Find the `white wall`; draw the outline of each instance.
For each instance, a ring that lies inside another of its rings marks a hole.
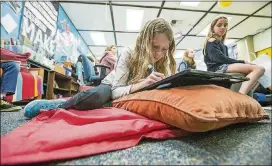
[[[262,50],[266,48],[271,47],[271,31],[272,29],[270,28],[265,31],[254,36],[253,37],[254,47],[254,51],[256,52]]]
[[[255,59],[254,53],[255,53],[253,40],[253,36],[248,36],[244,38],[237,42],[237,43],[238,58],[237,59],[241,60],[245,60],[250,62]]]

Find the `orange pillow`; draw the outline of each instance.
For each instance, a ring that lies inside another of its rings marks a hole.
[[[167,124],[192,132],[203,132],[220,128],[232,124],[246,122],[258,121],[264,119],[270,119],[258,102],[248,96],[237,93],[225,88],[213,85],[197,85],[195,86],[188,86],[179,88],[175,88],[163,90],[156,90],[144,91],[128,95],[112,102],[114,107],[115,107],[124,109]]]

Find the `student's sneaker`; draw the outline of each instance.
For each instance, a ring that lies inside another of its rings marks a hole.
[[[22,109],[22,107],[14,105],[3,100],[1,100],[0,111],[3,112],[1,111],[5,112],[18,111]]]
[[[49,110],[59,108],[57,107],[66,101],[65,99],[59,99],[57,100],[36,100],[32,101],[26,105],[24,109],[25,113],[25,117],[30,118],[32,118],[38,115],[41,109],[44,109]]]

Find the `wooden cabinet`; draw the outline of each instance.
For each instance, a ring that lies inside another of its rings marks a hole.
[[[30,67],[41,68],[43,73],[42,73],[38,75],[42,75],[43,79],[43,95],[39,98],[54,99],[60,97],[69,97],[74,95],[78,92],[79,86],[79,85],[76,81],[76,79],[59,73],[55,71],[53,71],[39,63],[29,60],[28,61],[28,65],[29,63]]]
[[[76,81],[76,79],[74,78],[72,78],[71,83],[71,96],[75,95],[78,91],[80,86],[79,85]]]
[[[78,92],[79,86],[79,85],[74,79],[74,78],[64,75],[54,71],[50,71],[47,83],[48,85],[46,98],[49,99],[53,99],[63,97],[69,97],[74,95]]]

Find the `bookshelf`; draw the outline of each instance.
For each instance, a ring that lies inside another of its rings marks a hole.
[[[64,75],[55,71],[51,70],[47,67],[34,61],[30,60],[28,60],[28,64],[32,67],[43,69],[41,75],[40,73],[38,74],[42,76],[43,80],[43,90],[44,94],[39,98],[54,99],[60,97],[69,97],[74,95],[78,92],[79,86],[79,84],[77,83],[75,78]]]
[[[50,71],[48,81],[47,95],[46,98],[49,99],[53,99],[63,97],[69,97],[74,95],[78,92],[79,86],[79,85],[74,79],[74,78],[64,75],[54,71]]]

